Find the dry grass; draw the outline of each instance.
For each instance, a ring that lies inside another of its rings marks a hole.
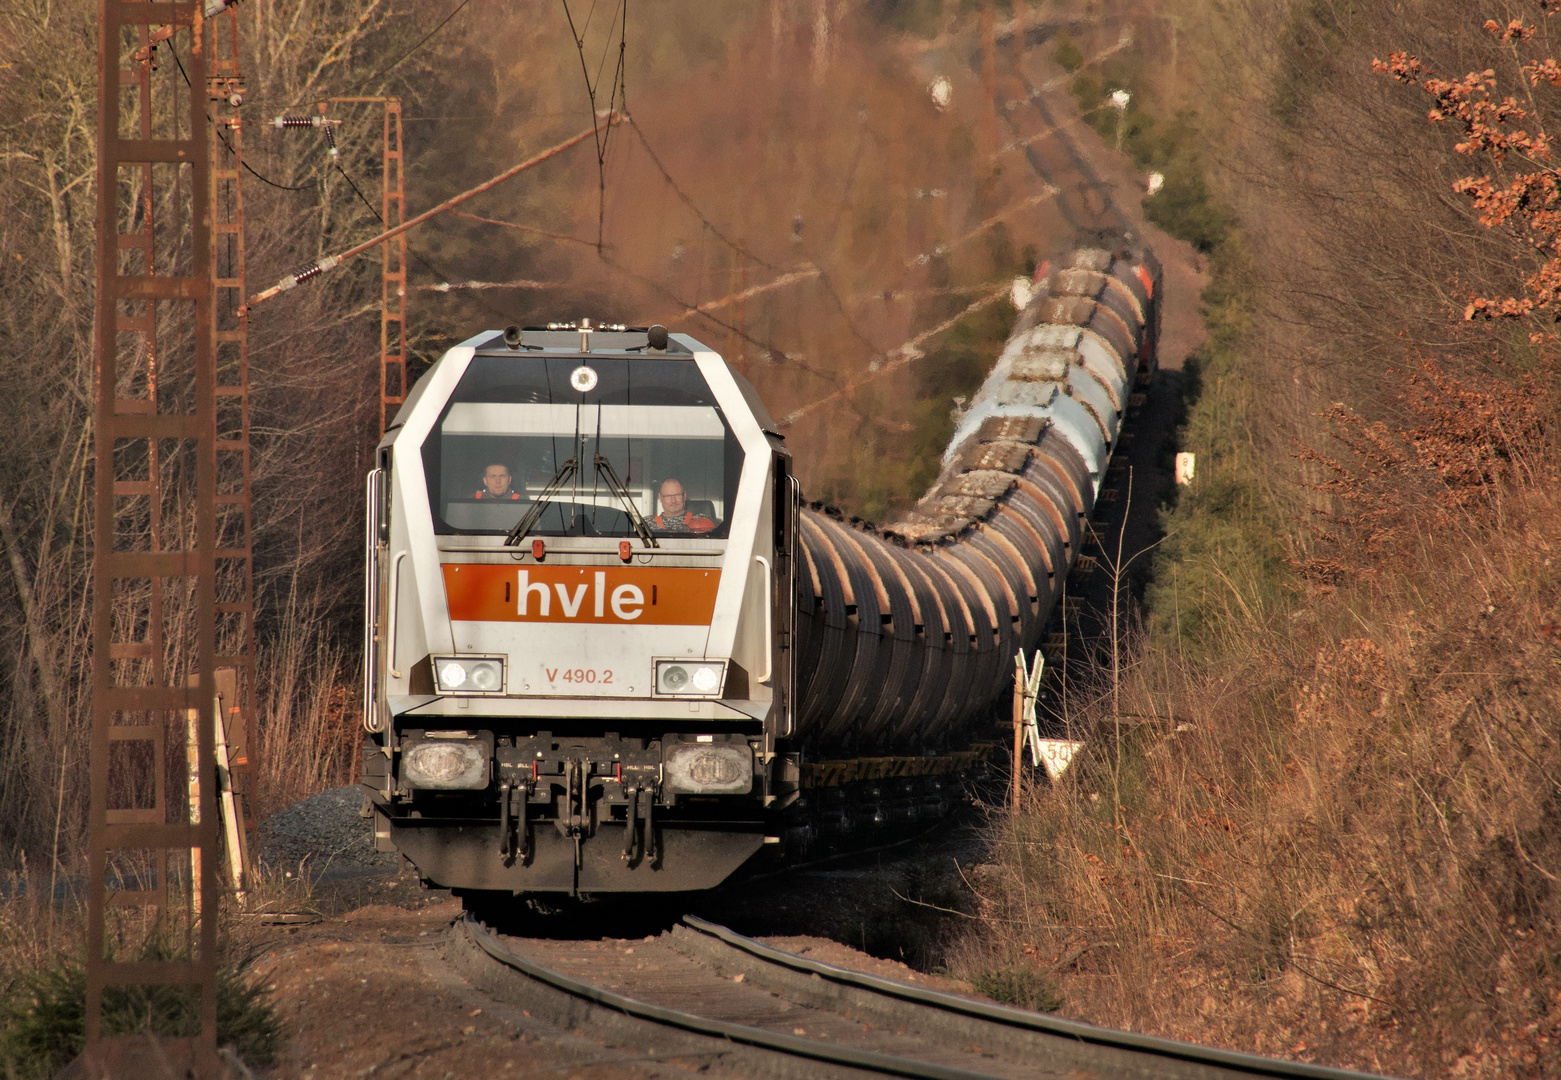
[[[358,661],[327,606],[316,596],[301,599],[295,590],[286,603],[275,636],[260,653],[260,707],[256,760],[256,816],[264,817],[314,793],[356,781],[362,735]]]
[[[1101,1022],[1270,1053],[1414,1075],[1557,1075],[1561,1032],[1561,905],[1557,786],[1561,771],[1561,630],[1561,502],[1548,469],[1546,482],[1510,489],[1476,516],[1423,511],[1408,514],[1399,543],[1334,588],[1314,588],[1288,617],[1226,624],[1241,640],[1220,665],[1183,666],[1171,650],[1151,648],[1128,678],[1123,711],[1150,717],[1115,737],[1109,714],[1077,718],[1094,725],[1092,755],[1065,784],[1032,792],[1025,812],[1000,829],[998,862],[979,879],[989,939],[966,945],[965,968],[1024,964],[1059,981],[1068,1012]]]
[[[1251,1050],[1410,1075],[1561,1075],[1561,831],[1557,827],[1561,750],[1561,498],[1554,435],[1556,359],[1511,326],[1475,327],[1456,321],[1468,296],[1514,288],[1513,240],[1473,223],[1449,185],[1467,166],[1425,122],[1422,103],[1390,93],[1368,67],[1372,54],[1411,47],[1459,71],[1503,64],[1478,24],[1502,13],[1425,4],[1251,5],[1204,24],[1180,79],[1148,64],[1147,102],[1158,73],[1168,100],[1245,102],[1193,118],[1214,152],[1199,163],[1238,224],[1209,256],[1215,284],[1202,297],[1211,340],[1188,384],[1195,391],[1180,448],[1198,452],[1199,480],[1170,509],[1149,597],[1152,635],[1134,651],[1119,710],[1079,708],[1071,718],[1093,747],[1065,784],[1031,791],[1025,811],[997,829],[994,861],[974,879],[985,923],[956,961],[967,972],[1027,972],[1058,987],[1065,1012],[1095,1021]]]

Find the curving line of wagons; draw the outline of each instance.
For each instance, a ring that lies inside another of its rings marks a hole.
[[[1066,581],[1123,425],[1133,387],[1155,369],[1162,269],[1147,248],[1120,240],[1113,246],[1084,246],[1037,269],[1029,297],[996,365],[964,412],[930,490],[907,515],[878,528],[816,503],[800,511],[795,632],[799,736],[810,757],[935,752],[951,745],[1009,684],[1016,650],[1034,651]]]

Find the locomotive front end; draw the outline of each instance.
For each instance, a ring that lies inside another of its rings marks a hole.
[[[714,887],[763,846],[769,814],[795,789],[775,748],[790,726],[791,548],[797,500],[784,448],[755,393],[718,355],[685,336],[585,323],[481,335],[451,350],[421,378],[381,445],[369,485],[364,785],[370,790],[379,846],[406,854],[426,880],[464,892],[641,892]]]

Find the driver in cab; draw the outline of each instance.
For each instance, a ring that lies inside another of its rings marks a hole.
[[[674,478],[668,478],[662,482],[658,490],[658,498],[661,510],[652,520],[652,527],[659,532],[674,534],[703,534],[715,528],[716,523],[706,517],[688,512],[686,491],[680,481]]]
[[[510,501],[519,501],[521,496],[511,489],[512,477],[508,467],[500,462],[487,465],[482,480],[482,487],[472,497],[477,500]]]

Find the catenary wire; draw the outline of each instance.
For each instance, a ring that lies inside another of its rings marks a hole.
[[[705,215],[675,180],[650,144],[647,136],[631,115],[625,115],[626,119],[665,181],[683,203],[720,242],[769,270],[780,271],[784,269],[755,255],[743,245],[729,237]]]
[[[269,179],[250,167],[241,157],[240,164],[250,173],[263,182],[278,189],[292,191],[310,190],[317,187],[320,182],[318,178],[303,185],[285,185]],[[383,226],[384,220],[381,214],[337,161],[333,163],[336,170],[348,184],[350,188]],[[438,279],[449,280],[449,275],[439,270],[408,242],[408,254]],[[476,302],[490,313],[502,319],[508,319],[510,314],[499,310],[479,297]],[[175,50],[169,49],[186,84],[190,85],[189,78]],[[237,155],[231,143],[222,134],[220,128],[215,128],[228,153]],[[452,12],[444,21],[448,21],[457,12]],[[471,0],[464,0],[462,7]],[[213,119],[207,114],[208,122]]]
[[[780,267],[752,254],[746,247],[728,237],[706,216],[675,181],[632,116],[624,114],[651,159],[675,194],[714,236],[730,248],[766,268],[779,271]],[[602,239],[605,181],[605,137],[598,141],[598,160],[602,199],[599,209],[598,253],[604,263],[652,288],[664,297],[687,308],[694,306],[651,279],[636,273],[605,255]],[[699,316],[765,351],[769,356],[800,368],[830,384],[840,386],[837,377],[799,361],[772,343],[756,338],[732,324],[700,310]],[[620,49],[614,85],[613,99],[626,105],[625,60],[627,0],[620,0]],[[402,63],[449,23],[471,0],[464,0],[406,53],[358,85],[357,90]],[[821,271],[820,278],[851,329],[852,334],[871,350],[875,349],[855,325],[832,283]],[[240,157],[240,164],[260,181],[281,190],[300,191],[318,188],[319,178],[296,187],[269,180]],[[337,161],[333,165],[359,199],[383,226],[385,220]],[[449,280],[449,275],[439,270],[409,243],[408,254],[438,279]],[[595,115],[595,87],[590,83],[581,38],[575,38]],[[477,304],[503,320],[511,317],[477,296]],[[190,80],[175,50],[169,49],[187,86]],[[219,129],[219,137],[230,154],[237,153]],[[566,0],[562,0],[573,34],[574,28]],[[594,2],[586,24],[587,28],[595,7]]]
[[[336,170],[348,184],[351,189],[380,223],[385,224],[381,214],[337,161],[333,163]],[[320,184],[319,178],[299,186],[286,185],[270,180],[256,171],[240,157],[240,163],[250,173],[271,186],[284,190],[299,191],[312,189]],[[448,280],[449,275],[436,268],[408,242],[408,252],[416,261],[437,278]],[[492,314],[504,319],[510,318],[508,313],[500,311],[479,297],[478,304]],[[188,75],[174,50],[170,50],[185,82],[189,85]],[[220,130],[216,129],[230,155],[237,153]],[[463,0],[462,4],[446,18],[446,22],[471,0]],[[441,24],[423,38],[424,42],[445,24]],[[405,59],[415,47],[400,59]],[[213,119],[207,114],[208,121]]]
[[[354,94],[398,66],[420,49],[470,3],[472,0],[462,0],[459,4],[415,44],[394,61],[358,83],[353,89]]]
[[[270,179],[257,171],[244,159],[240,156],[239,163],[252,176],[271,187],[286,191],[300,191],[313,190],[319,186],[321,180],[317,178],[300,185],[288,185]],[[225,135],[218,128],[218,134],[229,154],[237,156],[237,153]]]
[[[734,334],[750,344],[765,351],[772,361],[797,368],[833,386],[840,387],[840,381],[836,374],[813,367],[781,349],[772,342],[757,338],[732,323],[717,317],[704,310],[696,310],[695,315]],[[634,271],[614,260],[604,252],[600,257],[602,262],[611,269],[645,286],[663,298],[688,310],[694,309],[695,305],[666,286],[652,278]]]
[[[385,223],[384,218],[337,161],[333,165],[353,191],[383,227]],[[438,279],[446,282],[450,281],[450,275],[436,267],[414,247],[408,241],[407,250],[412,258]],[[479,296],[477,300],[479,305],[493,315],[505,320],[509,319],[510,315],[497,309]]]
[[[771,342],[755,338],[733,324],[702,311],[651,279],[633,272],[604,254],[601,233],[602,219],[599,211],[599,237],[596,245],[604,263],[618,272],[634,278],[669,299],[687,308],[695,308],[698,315],[763,350],[771,357],[801,368],[833,385],[840,385],[835,377],[797,360]],[[734,251],[769,269],[780,270],[777,266],[754,255],[739,243],[730,239],[704,214],[676,182],[651,147],[646,136],[631,116],[626,116],[648,154],[677,196],[714,236]],[[863,335],[846,310],[842,299],[827,275],[820,270],[819,277],[856,338],[876,355],[876,346]],[[240,164],[259,180],[280,190],[299,191],[315,189],[321,183],[318,178],[302,185],[286,185],[266,178],[240,157]],[[383,226],[384,218],[337,161],[334,166],[358,198]],[[464,1],[413,48],[374,77],[399,64],[436,33],[471,1]],[[408,242],[408,254],[436,278],[449,281],[450,275],[438,269]],[[511,314],[499,310],[481,297],[474,297],[482,308],[502,319],[508,319]],[[170,50],[185,82],[189,85],[188,76],[175,50]],[[219,137],[230,154],[237,153],[218,129]],[[594,111],[594,89],[586,80]],[[623,59],[620,48],[619,75],[621,80]],[[626,21],[627,0],[621,5]],[[599,168],[605,159],[599,158]]]
[[[572,38],[577,50],[593,120],[598,115],[597,94],[606,59],[611,46],[611,25],[608,30],[608,42],[604,49],[595,81],[591,78],[585,51],[585,34],[593,18],[598,1],[594,0],[581,27],[577,29],[567,0],[561,0]],[[610,95],[608,113],[626,109],[626,72],[625,67],[626,45],[627,0],[619,0],[612,24],[619,26],[619,54]],[[600,132],[595,139],[598,167],[598,250],[604,246],[605,220],[606,156],[611,135],[610,125],[607,130]]]
[[[688,194],[679,186],[650,144],[648,138],[632,115],[626,115],[626,119],[666,182],[677,196],[715,238],[742,256],[772,271],[784,272],[785,268],[758,257],[740,243],[730,238],[703,213]],[[859,328],[847,310],[843,300],[827,273],[821,270],[819,279],[848,326],[851,334],[876,357],[881,351]],[[820,265],[815,258],[814,265]]]
[[[674,179],[631,114],[624,115],[666,183],[712,235],[734,251],[768,269],[779,271],[780,267],[753,254],[747,247],[725,235],[700,209]],[[772,343],[753,337],[734,325],[700,310],[697,315],[731,332],[773,357],[802,368],[831,384],[839,385],[835,377],[799,362]],[[604,49],[595,84],[589,78],[582,36],[594,15],[595,1],[577,34],[567,0],[562,1],[579,56],[594,116],[597,90],[611,40]],[[612,105],[626,104],[626,72],[625,68],[627,0],[621,0],[615,21],[620,27],[619,54],[613,82]],[[472,1],[463,0],[438,24],[398,58],[358,84],[358,90],[398,66],[429,41]],[[857,327],[829,276],[821,270],[818,276],[855,338],[876,355],[878,349]],[[651,279],[635,273],[602,254],[605,264],[650,286],[665,297],[688,308],[697,308]],[[279,190],[300,191],[318,188],[319,178],[300,185],[286,185],[266,177],[240,157],[242,167],[260,181]],[[332,165],[381,225],[385,219],[337,161]],[[598,137],[599,182],[604,202],[606,150],[610,127]],[[450,275],[438,269],[409,243],[407,252],[435,277],[448,281]],[[176,50],[169,49],[187,86],[190,81]],[[479,305],[502,319],[510,316],[479,298]],[[602,250],[603,207],[599,205],[598,251]],[[217,134],[230,154],[237,155],[231,144],[219,129]]]
[[[257,171],[244,158],[239,158],[240,165],[255,178],[270,186],[281,190],[292,191],[312,190],[318,186],[320,182],[318,178],[301,185],[288,185],[270,179]],[[220,127],[216,127],[214,119],[210,113],[206,113],[206,119],[214,125],[214,129],[229,154],[237,157],[237,152]],[[176,50],[170,42],[170,52],[181,75],[187,86],[191,85],[188,75]]]

